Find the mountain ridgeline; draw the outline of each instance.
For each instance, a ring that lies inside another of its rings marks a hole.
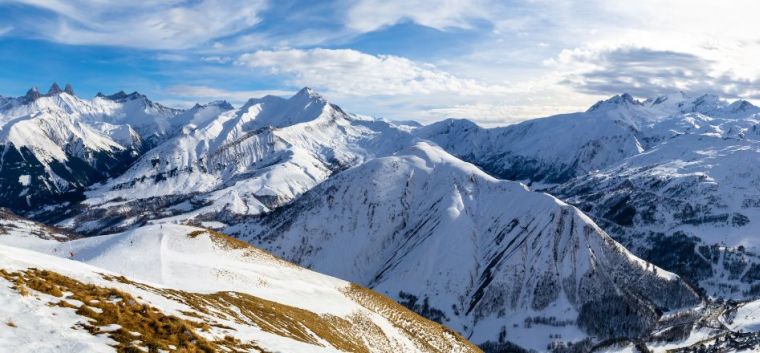
[[[0,96],[0,206],[24,212],[32,211],[46,204],[56,204],[82,201],[85,187],[121,174],[144,152],[160,142],[171,130],[172,119],[180,114],[179,110],[171,109],[152,102],[139,93],[127,94],[122,92],[109,96],[99,95],[90,101],[77,98],[70,84],[63,90],[54,83],[47,94],[42,94],[35,88],[29,90],[25,96],[12,98]]]
[[[360,283],[418,309],[429,318],[445,324],[480,342],[497,337],[500,330],[531,317],[544,317],[576,323],[587,332],[602,338],[637,337],[652,329],[662,312],[684,308],[700,303],[699,295],[674,275],[636,258],[613,240],[576,209],[548,195],[528,191],[518,183],[494,179],[476,168],[455,158],[433,145],[421,142],[392,156],[376,159],[346,171],[313,189],[293,203],[255,222],[232,226],[229,231],[284,258],[317,271]],[[532,334],[548,340],[553,330]],[[619,320],[603,320],[615,316]]]
[[[307,87],[289,98],[270,96],[250,99],[237,108],[222,100],[182,110],[165,107],[138,93],[99,94],[90,100],[77,97],[72,87],[54,85],[45,95],[33,88],[23,97],[0,97],[0,188],[3,206],[23,215],[80,235],[125,234],[158,224],[203,227],[227,233],[303,267],[358,284],[381,293],[425,317],[449,327],[490,353],[517,350],[589,351],[595,345],[627,341],[642,345],[683,340],[709,323],[717,325],[712,335],[725,335],[736,329],[724,322],[737,311],[711,301],[708,296],[745,300],[760,295],[760,245],[752,236],[760,219],[760,172],[752,163],[760,152],[760,109],[745,101],[728,102],[712,95],[692,96],[681,93],[640,101],[626,94],[597,103],[587,111],[532,120],[510,126],[488,129],[466,120],[446,120],[426,126],[371,118],[347,112]]]
[[[739,299],[760,296],[760,259],[755,235],[760,219],[760,171],[755,163],[760,157],[760,109],[744,100],[729,102],[712,95],[691,96],[679,93],[641,101],[624,94],[599,102],[585,112],[532,120],[504,128],[484,129],[466,121],[444,121],[419,129],[420,136],[434,141],[452,153],[496,176],[538,184],[539,188],[581,208],[611,235],[640,257],[682,275],[710,295]]]

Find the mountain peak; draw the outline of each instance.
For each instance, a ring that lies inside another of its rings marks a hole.
[[[63,92],[57,83],[54,82],[51,86],[47,93],[48,96],[50,96],[62,93]]]
[[[26,93],[24,97],[25,98],[29,100],[35,100],[41,97],[41,95],[37,87],[31,87]]]
[[[294,98],[298,97],[313,98],[322,98],[322,96],[310,87],[304,87],[296,93],[293,97]]]
[[[686,93],[682,91],[678,91],[677,93],[666,94],[658,96],[653,99],[647,99],[644,103],[652,106],[661,105],[664,103],[668,102],[668,104],[676,104],[681,103],[686,100],[690,98]]]
[[[75,93],[71,84],[69,83],[68,82],[65,86],[64,91],[66,93],[73,96]]]
[[[208,107],[215,107],[219,108],[223,110],[231,110],[235,108],[227,101],[225,100],[217,100],[204,104],[197,103],[190,109],[194,109],[196,110]]]
[[[606,100],[603,100],[596,103],[586,111],[594,111],[598,110],[603,107],[608,106],[634,105],[642,105],[642,103],[634,98],[633,96],[627,93],[622,93],[624,94],[614,96]]]
[[[208,102],[208,106],[215,106],[221,108],[221,109],[230,110],[234,109],[234,108],[228,101],[224,100],[217,100],[209,103]]]
[[[740,112],[749,110],[757,107],[753,105],[753,104],[746,100],[740,99],[730,104],[729,106],[732,112]]]
[[[134,100],[140,98],[147,98],[146,96],[136,91],[128,94],[122,90],[111,95],[106,96],[100,93],[96,96],[106,99],[118,102],[122,102]]]

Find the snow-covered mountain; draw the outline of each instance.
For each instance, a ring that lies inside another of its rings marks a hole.
[[[597,104],[586,112],[567,114],[532,120],[518,124],[500,128],[484,129],[467,120],[446,120],[423,127],[415,131],[418,136],[435,142],[456,156],[478,165],[490,174],[504,179],[538,181],[551,183],[564,181],[572,177],[605,167],[626,157],[642,152],[645,147],[636,128],[642,117],[649,117],[655,110],[640,104],[628,95],[614,97],[608,101]],[[609,109],[613,105],[618,109]]]
[[[625,158],[639,154],[651,148],[663,139],[674,134],[668,125],[674,121],[684,121],[683,117],[699,115],[729,119],[746,119],[759,113],[760,109],[745,101],[727,102],[713,95],[690,97],[683,93],[679,93],[639,102],[628,94],[618,95],[594,105],[585,112],[566,114],[531,120],[510,126],[488,129],[482,128],[467,120],[447,120],[429,125],[416,130],[415,135],[435,142],[454,155],[479,166],[492,175],[506,179],[548,183],[561,183],[574,177],[611,166]]]
[[[377,156],[392,153],[408,143],[412,137],[407,131],[390,123],[348,114],[310,89],[306,87],[289,99],[271,96],[250,100],[238,109],[223,109],[213,104],[184,113],[186,117],[205,117],[201,119],[192,118],[179,134],[146,153],[126,172],[87,193],[86,211],[61,224],[88,233],[117,230],[143,223],[148,219],[173,217],[172,221],[214,222],[205,225],[220,227],[220,222],[235,222],[236,218],[269,212],[300,195],[337,172]]]
[[[51,241],[65,241],[78,238],[77,235],[61,229],[48,226],[19,216],[6,209],[0,208],[0,243],[10,245],[20,244],[24,247],[28,247],[35,243],[46,244],[51,244]]]
[[[463,333],[491,353],[515,348],[514,344],[539,351],[570,349],[562,342],[576,342],[581,351],[606,338],[669,349],[736,332],[725,320],[734,306],[705,301],[684,278],[712,295],[746,298],[760,293],[760,249],[753,239],[760,194],[760,170],[754,167],[760,141],[760,109],[745,101],[728,102],[711,95],[692,97],[682,93],[641,101],[625,94],[597,103],[587,111],[533,120],[508,127],[485,129],[465,120],[449,120],[425,126],[407,122],[386,121],[347,113],[307,87],[289,99],[270,96],[252,99],[237,108],[222,100],[180,111],[166,108],[137,93],[78,99],[69,85],[63,91],[57,85],[44,95],[34,89],[21,98],[0,97],[1,190],[5,204],[39,220],[85,234],[122,233],[54,245],[48,238],[62,240],[72,235],[53,228],[32,237],[16,236],[40,225],[23,220],[1,242],[63,256],[74,252],[79,259],[130,276],[130,281],[144,281],[183,291],[197,290],[163,280],[164,273],[146,270],[174,261],[156,238],[131,236],[147,229],[179,229],[174,224],[198,225],[226,231],[306,267],[374,288],[415,311]],[[150,258],[143,265],[121,258],[142,258],[127,247],[109,245],[112,239],[128,239]],[[185,236],[167,238],[184,245]],[[527,186],[497,178],[525,181]],[[564,201],[528,188],[549,192]]]
[[[495,175],[522,180],[578,206],[590,215],[609,233],[639,256],[669,270],[679,273],[715,296],[742,298],[760,295],[760,248],[754,238],[760,218],[757,210],[760,198],[760,172],[755,165],[760,156],[760,108],[742,100],[729,102],[712,95],[690,96],[679,93],[641,101],[624,94],[599,102],[585,112],[533,120],[504,128],[483,129],[467,121],[446,121],[418,129],[415,134],[437,142],[449,151]]]
[[[649,332],[663,312],[698,304],[700,297],[676,276],[638,259],[614,241],[578,210],[548,195],[529,191],[522,184],[494,179],[474,166],[459,160],[430,143],[421,142],[390,157],[375,159],[330,178],[292,203],[257,221],[231,227],[229,231],[284,258],[317,271],[360,283],[389,296],[430,318],[455,329],[479,345],[510,341],[524,347],[542,350],[553,340],[577,341],[593,335],[598,338],[635,337]]]
[[[760,119],[754,116],[740,119],[712,117],[706,115],[689,113],[663,122],[652,127],[649,135],[659,134],[661,142],[643,153],[625,159],[603,170],[573,179],[547,190],[552,193],[571,202],[599,219],[605,228],[637,254],[659,265],[682,274],[705,289],[711,295],[736,298],[760,296],[760,244],[756,238],[760,215],[760,136],[756,131]]]
[[[5,352],[110,352],[119,351],[264,352],[481,352],[477,348],[452,331],[419,316],[386,298],[356,285],[300,268],[232,238],[200,228],[172,225],[154,225],[119,234],[61,242],[55,241],[24,243],[23,235],[10,247],[6,236],[0,238],[0,317],[3,327],[0,331],[0,344]],[[37,250],[24,249],[25,245]]]
[[[177,115],[179,111],[161,106],[148,100],[145,96],[135,93],[128,95],[122,92],[111,96],[100,95],[89,101],[76,96],[70,84],[63,90],[54,83],[47,94],[42,95],[36,89],[32,89],[23,97],[0,99],[0,201],[0,205],[20,211],[32,210],[48,203],[79,200],[84,187],[120,174],[145,150],[156,143],[171,130],[171,118]]]

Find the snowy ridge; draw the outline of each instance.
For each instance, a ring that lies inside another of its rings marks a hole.
[[[655,311],[679,308],[699,303],[699,296],[675,276],[638,259],[610,238],[581,212],[548,195],[530,192],[522,184],[494,179],[473,166],[457,159],[431,144],[422,142],[391,157],[375,159],[331,178],[291,204],[258,221],[231,227],[229,231],[286,259],[315,270],[363,284],[392,297],[428,317],[455,329],[476,343],[497,342],[500,331],[507,329],[506,339],[523,347],[543,350],[554,334],[561,334],[565,339],[580,340],[588,334],[600,337],[638,335],[652,327],[659,316]],[[561,323],[540,332],[512,328],[536,317]],[[613,302],[630,307],[627,316],[615,320],[608,317],[618,310]]]
[[[250,100],[239,109],[224,111],[212,118],[205,110],[214,108],[199,108],[195,114],[209,117],[204,121],[186,126],[180,134],[146,153],[124,174],[87,193],[88,211],[61,224],[89,233],[122,229],[145,220],[129,218],[133,215],[150,218],[176,217],[170,220],[222,220],[265,213],[289,201],[323,181],[334,173],[379,155],[387,155],[409,142],[411,135],[385,122],[364,119],[347,114],[306,87],[289,99],[270,96]]]
[[[755,239],[756,225],[760,220],[760,178],[760,170],[754,162],[760,158],[760,140],[752,135],[751,127],[756,122],[747,120],[741,121],[746,127],[720,124],[718,120],[700,115],[679,120],[679,125],[690,125],[677,130],[677,136],[669,138],[647,152],[629,158],[602,171],[574,179],[549,190],[555,194],[566,199],[608,223],[611,231],[634,251],[656,263],[683,274],[715,296],[739,298],[758,296],[757,282],[760,278],[760,259],[756,254],[760,247]],[[673,247],[677,244],[685,248],[676,256],[658,253],[657,247]]]
[[[63,90],[55,83],[45,96],[32,88],[24,97],[0,99],[0,189],[3,199],[0,205],[19,211],[27,211],[48,203],[76,200],[80,198],[82,189],[91,184],[119,174],[145,149],[158,142],[174,129],[171,120],[179,111],[161,106],[138,94],[126,95],[120,100],[102,96],[89,100],[78,98],[69,84]]]
[[[737,298],[752,298],[760,295],[760,249],[753,239],[760,216],[757,211],[760,172],[754,167],[760,139],[760,109],[745,100],[730,102],[709,94],[690,97],[683,92],[641,101],[625,94],[597,103],[586,112],[534,120],[503,128],[485,129],[466,121],[447,121],[416,129],[415,134],[435,141],[452,153],[479,166],[493,175],[524,181],[576,205],[591,216],[610,234],[639,256],[681,275],[713,296]],[[664,250],[678,248],[677,252]]]
[[[752,119],[760,110],[746,101],[727,102],[713,95],[691,97],[683,93],[679,93],[639,102],[626,93],[597,103],[585,112],[560,115],[532,120],[501,128],[484,129],[468,121],[447,120],[417,129],[415,135],[435,142],[454,155],[479,166],[491,174],[507,179],[549,183],[560,183],[612,165],[651,148],[664,137],[674,135],[666,125],[685,119],[690,116],[712,116],[734,121]]]
[[[196,347],[214,347],[214,351],[296,352],[476,352],[480,351],[457,335],[365,290],[343,281],[300,268],[238,241],[194,227],[165,225],[141,228],[126,233],[78,240],[67,243],[50,241],[47,249],[36,243],[37,252],[0,244],[0,297],[3,301],[0,316],[8,325],[0,336],[2,346],[15,352],[53,352],[62,349],[75,351],[106,352],[133,347],[141,349],[152,345],[163,350]],[[132,312],[129,305],[149,305],[153,316],[141,316],[142,321],[160,318],[165,326],[180,323],[194,339],[190,342],[146,326],[134,325],[129,319],[146,311]],[[112,294],[101,297],[80,283],[94,285]],[[46,340],[35,340],[35,332],[46,331]],[[107,315],[117,305],[122,315],[114,317]],[[44,254],[63,255],[66,259]],[[85,301],[83,292],[90,293]]]
[[[0,209],[0,243],[8,245],[19,245],[26,248],[35,249],[39,246],[45,250],[56,241],[66,241],[77,238],[77,236],[64,230],[54,228],[20,217],[5,209]]]

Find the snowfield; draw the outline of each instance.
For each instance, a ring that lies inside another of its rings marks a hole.
[[[460,337],[436,324],[420,318],[396,304],[346,282],[300,268],[233,239],[195,227],[172,225],[155,225],[115,235],[75,240],[70,244],[50,240],[45,248],[35,241],[30,245],[40,251],[20,249],[23,238],[13,235],[0,236],[1,241],[14,243],[18,246],[0,245],[0,296],[4,305],[0,306],[0,318],[5,326],[0,334],[0,345],[12,352],[114,351],[113,346],[133,346],[144,349],[152,345],[171,350],[172,337],[161,339],[144,327],[132,325],[126,317],[118,320],[99,315],[112,309],[100,301],[134,301],[154,308],[160,314],[191,322],[190,326],[199,327],[192,334],[209,345],[224,350],[283,352],[352,352],[358,350],[373,352],[475,352],[479,350]],[[119,290],[104,298],[90,294],[84,297],[77,292],[88,285]],[[125,329],[134,339],[123,341]],[[44,340],[39,340],[39,331],[48,333]],[[74,280],[83,285],[72,285],[66,280]],[[51,283],[54,289],[46,288],[41,283]]]

